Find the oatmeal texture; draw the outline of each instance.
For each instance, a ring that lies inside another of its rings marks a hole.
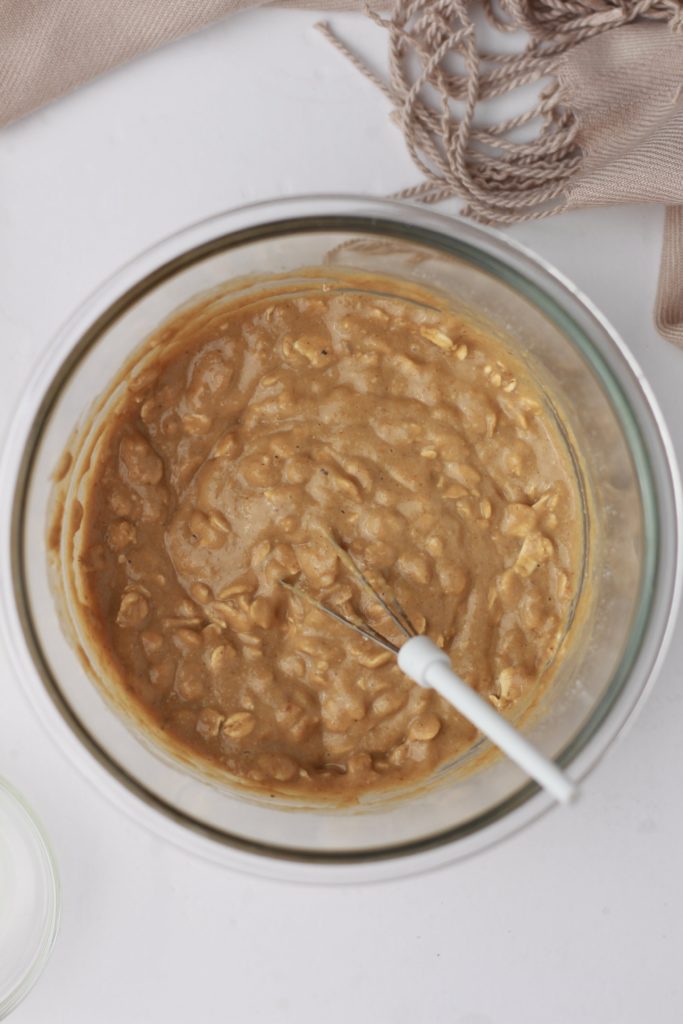
[[[119,684],[173,743],[257,788],[353,798],[365,790],[411,783],[469,748],[476,738],[474,729],[436,695],[413,684],[400,673],[393,656],[337,624],[280,584],[290,581],[348,616],[360,615],[397,642],[391,623],[359,591],[326,535],[329,530],[381,590],[385,580],[417,626],[449,652],[456,670],[499,709],[514,711],[544,680],[568,625],[576,592],[580,550],[579,495],[563,441],[535,383],[501,344],[444,310],[348,287],[316,287],[232,303],[206,302],[179,316],[150,341],[146,369],[132,374],[104,428],[88,471],[88,494],[79,531],[77,570],[94,640],[105,653]]]

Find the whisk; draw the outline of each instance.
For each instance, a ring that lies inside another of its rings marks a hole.
[[[374,588],[350,554],[338,544],[333,536],[326,532],[325,536],[345,566],[368,596],[381,607],[404,639],[400,645],[395,644],[366,621],[355,621],[320,601],[297,584],[282,580],[283,586],[323,613],[396,656],[400,669],[418,685],[435,690],[462,715],[526,773],[559,802],[567,803],[575,797],[578,788],[555,763],[543,754],[518,730],[491,705],[457,675],[447,654],[425,635],[419,635],[395,596],[387,591],[387,599]]]

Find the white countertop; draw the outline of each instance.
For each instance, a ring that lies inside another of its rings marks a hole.
[[[683,847],[683,688],[683,627],[679,629],[657,686],[633,728],[595,771],[578,806],[553,813],[496,849],[434,874],[384,885],[310,888],[238,875],[191,857],[131,822],[83,779],[39,724],[1,649],[0,772],[20,788],[41,816],[57,850],[63,884],[63,924],[52,959],[34,991],[12,1019],[18,1024],[104,1024],[235,1020],[256,1024],[551,1024],[672,1024],[682,1019]],[[313,31],[314,14],[263,10],[244,14],[120,70],[0,133],[0,429],[38,354],[65,316],[108,274],[147,245],[196,219],[247,201],[295,193],[334,191],[385,194],[418,180],[397,130],[388,122],[386,101]],[[683,354],[656,336],[651,317],[660,249],[661,210],[636,208],[584,212],[514,229],[513,233],[576,281],[615,324],[645,368],[683,457]],[[333,18],[380,60],[382,34],[355,15]]]

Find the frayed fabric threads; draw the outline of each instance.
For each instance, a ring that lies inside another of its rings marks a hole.
[[[669,340],[683,347],[683,5],[677,0],[639,0],[630,3],[605,0],[485,0],[398,0],[386,17],[368,9],[368,16],[387,31],[389,56],[386,79],[375,72],[325,23],[318,26],[329,41],[386,95],[422,181],[397,195],[432,203],[455,197],[463,201],[463,213],[484,223],[502,225],[546,217],[572,208],[627,202],[659,202],[668,206],[655,319],[658,331]],[[522,114],[493,121],[479,117],[483,104],[532,83],[539,83],[537,97]],[[495,53],[479,44],[478,14],[498,33],[523,32],[525,41],[518,52]]]

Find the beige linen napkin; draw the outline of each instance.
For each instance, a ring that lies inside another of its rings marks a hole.
[[[453,195],[465,199],[465,212],[484,222],[502,225],[547,216],[573,208],[616,203],[663,203],[667,210],[655,318],[661,335],[683,348],[683,0],[496,0],[480,0],[396,0],[389,18],[372,17],[390,33],[389,72],[384,81],[325,25],[324,33],[387,97],[424,181],[399,195],[434,203]],[[480,44],[475,15],[478,8],[498,32],[525,31],[530,42],[516,53],[488,51]],[[535,81],[542,86],[539,98],[522,115],[493,121],[491,100]],[[520,139],[520,128],[531,136]]]
[[[268,5],[271,0],[0,0],[0,126],[13,121],[106,71],[240,10]],[[361,6],[353,0],[298,0],[281,5],[320,10],[341,10]]]
[[[454,195],[465,200],[465,213],[484,222],[502,224],[543,217],[572,208],[614,203],[657,202],[667,207],[655,320],[660,333],[683,348],[683,0],[448,0],[395,0],[386,19],[377,14],[393,0],[290,0],[280,5],[332,10],[364,8],[389,34],[389,72],[386,81],[365,65],[327,26],[320,26],[331,41],[386,94],[423,181],[400,194],[432,203]],[[0,126],[20,117],[112,67],[246,7],[264,6],[272,0],[0,0]],[[541,82],[542,94],[522,115],[492,122],[489,100],[531,82]],[[480,44],[476,20],[481,11],[498,32],[524,31],[529,41],[518,53],[491,53]],[[520,128],[532,137],[519,138]]]
[[[577,117],[579,128],[576,140],[584,153],[580,172],[567,186],[567,206],[572,208],[613,203],[649,202],[666,204],[666,218],[655,317],[657,327],[662,335],[683,348],[683,153],[683,32],[674,33],[665,25],[631,25],[587,41],[563,58],[558,75],[562,97]]]

